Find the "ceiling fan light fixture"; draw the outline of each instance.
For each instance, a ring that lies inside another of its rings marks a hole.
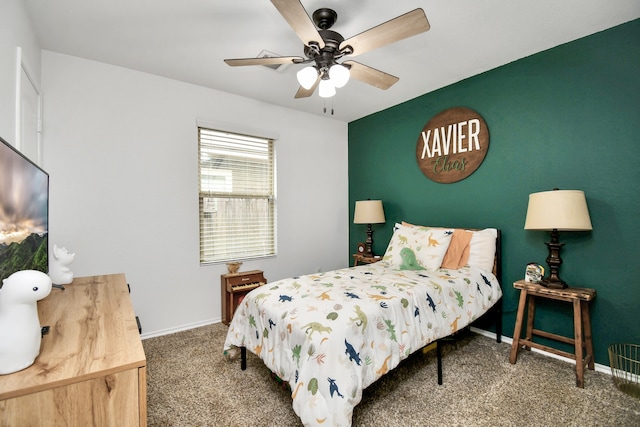
[[[309,66],[302,69],[297,72],[297,79],[300,85],[305,89],[310,89],[315,83],[318,77],[318,72],[316,68],[312,66]]]
[[[348,61],[338,64],[338,60],[342,61],[345,56],[351,55],[357,56],[430,30],[430,25],[422,8],[418,8],[362,32],[347,39],[337,32],[330,29],[337,20],[337,14],[333,9],[323,8],[316,10],[311,18],[300,0],[271,0],[271,2],[293,30],[304,45],[303,56],[279,56],[268,53],[255,58],[224,59],[229,66],[241,66],[260,65],[279,69],[285,65],[294,64],[312,64],[297,72],[297,79],[300,86],[295,95],[295,99],[313,96],[316,86],[320,86],[320,96],[327,98],[335,95],[336,89],[345,86],[350,78],[351,70],[356,79],[380,89],[387,89],[397,82],[399,78],[354,61]]]
[[[331,81],[336,88],[341,88],[346,85],[349,80],[350,76],[350,72],[348,68],[343,65],[339,64],[334,64],[329,70],[329,76]]]
[[[324,98],[328,98],[333,96],[336,94],[336,90],[334,85],[332,81],[328,79],[322,79],[319,84],[319,96]]]

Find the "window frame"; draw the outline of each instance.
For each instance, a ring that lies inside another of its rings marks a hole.
[[[226,130],[223,127],[197,123],[198,157],[199,253],[201,266],[229,262],[276,257],[277,250],[276,147],[276,138],[269,136],[256,136],[256,131],[251,133]],[[203,146],[210,151],[230,142],[214,141],[221,136],[238,142],[238,146],[229,149],[233,152],[219,153],[216,162],[228,161],[227,168],[209,168],[203,161]],[[208,203],[225,203],[225,213],[231,221],[231,225],[223,219],[218,222],[218,226],[222,223],[223,227],[219,229],[226,237],[210,235],[216,221],[206,214],[220,213],[214,209],[206,211],[204,206]],[[266,163],[255,156],[252,146],[259,147],[266,146]],[[234,250],[233,245],[234,236],[237,243],[245,245],[257,237],[257,245],[248,245],[246,250]],[[225,241],[223,253],[214,256],[216,239]],[[254,220],[250,213],[244,218],[246,212],[253,212],[265,208],[265,215]],[[241,169],[246,176],[256,172],[256,176],[233,179],[234,170],[239,178]],[[208,189],[203,179],[206,175],[223,178],[210,180]],[[234,188],[234,181],[244,182],[240,189]],[[246,203],[250,203],[251,209],[240,209],[239,205],[247,207]],[[229,208],[240,214],[236,216],[229,214]],[[207,133],[209,139],[203,142],[203,133]],[[259,206],[266,201],[267,207]],[[270,179],[270,184],[265,185]]]

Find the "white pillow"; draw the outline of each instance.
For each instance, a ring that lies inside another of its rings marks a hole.
[[[412,269],[416,270],[425,269],[430,271],[434,271],[440,268],[441,264],[451,240],[453,229],[448,229],[412,226],[408,227],[398,224],[395,225],[393,235],[385,253],[383,260],[402,269]]]
[[[486,229],[472,232],[473,234],[469,244],[469,257],[466,265],[479,268],[489,272],[493,271],[496,246],[497,230],[493,228]]]

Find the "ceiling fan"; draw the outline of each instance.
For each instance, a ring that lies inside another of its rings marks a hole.
[[[419,8],[374,27],[348,39],[330,29],[337,20],[337,12],[328,8],[322,8],[315,11],[311,19],[299,0],[270,0],[304,44],[304,58],[300,56],[288,56],[230,59],[223,60],[230,66],[272,65],[287,64],[312,64],[297,73],[298,80],[301,85],[294,98],[302,98],[311,96],[319,86],[320,97],[329,97],[335,94],[335,88],[344,86],[350,77],[384,90],[396,83],[399,78],[352,60],[337,61],[347,56],[355,56],[430,30],[430,25],[423,10]]]

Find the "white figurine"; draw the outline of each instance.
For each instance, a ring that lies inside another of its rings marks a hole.
[[[33,270],[25,270],[14,273],[4,280],[0,289],[0,375],[9,374],[26,368],[32,365],[35,359],[39,355],[42,335],[37,309],[37,301],[42,299],[49,295],[52,287],[52,282],[48,275],[42,272]]]
[[[70,252],[65,248],[58,248],[55,243],[49,263],[49,276],[54,284],[60,285],[69,284],[73,281],[73,273],[67,266],[73,262],[75,254]]]

